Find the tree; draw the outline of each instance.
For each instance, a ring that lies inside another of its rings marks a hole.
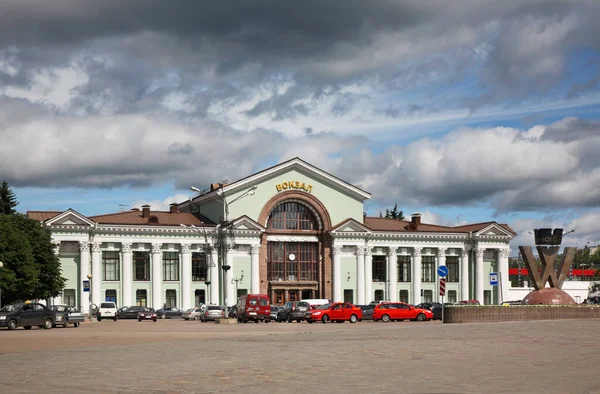
[[[397,204],[395,204],[392,210],[386,209],[385,217],[380,211],[380,217],[381,217],[398,220],[404,220],[404,215],[402,210],[398,210]]]
[[[16,213],[15,207],[18,205],[15,194],[9,186],[7,182],[3,181],[0,185],[0,214],[12,214]]]

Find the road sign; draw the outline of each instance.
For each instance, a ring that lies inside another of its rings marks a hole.
[[[447,266],[443,265],[442,265],[438,267],[437,272],[438,276],[442,277],[443,278],[447,276],[448,274],[448,270]]]
[[[491,272],[490,275],[490,285],[494,286],[497,285],[498,285],[498,273],[494,272]]]
[[[84,281],[83,282],[83,291],[85,292],[89,292],[90,288],[90,281],[88,280]]]
[[[439,294],[440,296],[444,296],[446,292],[446,288],[445,285],[446,283],[445,278],[440,278],[440,286],[439,290],[440,290]]]

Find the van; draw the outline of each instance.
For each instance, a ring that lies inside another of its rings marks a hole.
[[[97,316],[97,320],[100,321],[103,319],[112,319],[115,321],[119,320],[118,319],[117,305],[113,302],[104,302],[100,304],[100,305]]]
[[[328,304],[332,303],[332,301],[327,299],[303,299],[302,302],[306,302],[310,305],[310,309],[314,309],[322,305]]]
[[[270,299],[268,295],[264,294],[247,294],[239,297],[236,305],[235,316],[239,322],[245,322],[252,320],[256,323],[263,320],[266,324],[270,322]]]

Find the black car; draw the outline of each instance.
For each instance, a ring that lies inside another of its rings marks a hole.
[[[19,303],[17,304],[7,305],[0,309],[0,327],[6,327],[10,330],[13,330],[20,326],[29,329],[33,326],[37,326],[41,328],[48,329],[52,328],[55,324],[56,316],[55,312],[45,306],[45,305],[37,303]]]
[[[138,314],[139,312],[144,310],[146,308],[142,306],[130,306],[128,307],[123,307],[117,310],[117,313],[118,319],[136,319],[138,318]]]
[[[433,313],[433,319],[431,320],[442,320],[442,308],[444,308],[449,305],[457,305],[454,303],[444,303],[442,307],[442,304],[436,303],[438,305],[433,306],[431,310]]]
[[[437,302],[424,302],[415,306],[416,308],[425,309],[432,311],[434,313],[433,320],[440,319],[441,319],[441,310],[442,304]]]
[[[278,312],[277,317],[277,322],[285,321],[290,322],[294,321],[300,322],[305,319],[305,313],[311,309],[309,303],[304,301],[290,301],[285,304]]]
[[[181,316],[183,312],[184,311],[180,309],[175,307],[164,307],[156,311],[157,316],[162,319],[171,318],[181,318]]]

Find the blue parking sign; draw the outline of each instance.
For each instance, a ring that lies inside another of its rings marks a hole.
[[[84,281],[83,282],[83,291],[85,292],[89,292],[90,290],[90,281],[88,280]]]
[[[491,272],[490,275],[490,285],[495,286],[493,285],[498,285],[498,273],[494,272]]]

